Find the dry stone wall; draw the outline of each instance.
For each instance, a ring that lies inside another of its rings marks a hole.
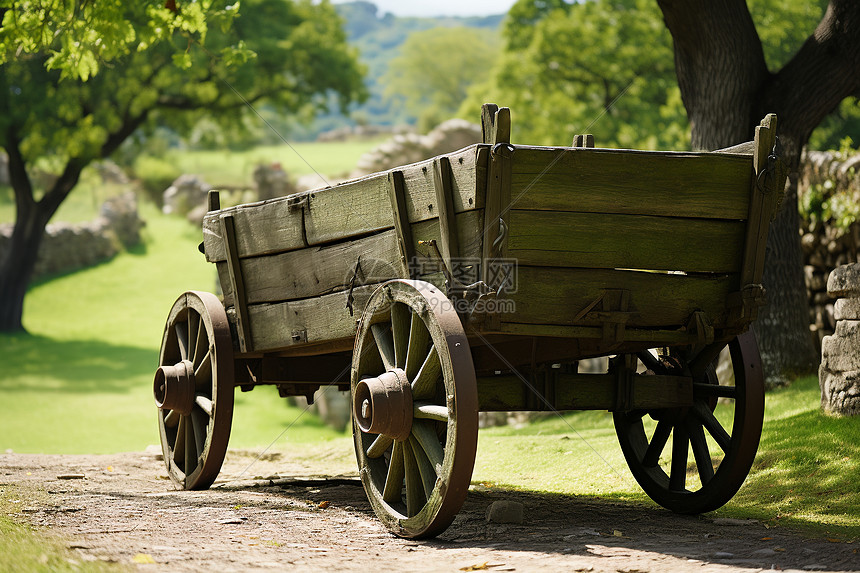
[[[33,279],[85,268],[108,260],[117,254],[123,247],[127,248],[140,243],[140,231],[145,223],[139,218],[136,196],[132,191],[108,200],[102,206],[98,217],[93,221],[77,224],[60,222],[48,224],[42,242],[34,271]],[[4,254],[11,241],[13,224],[0,224],[0,258]]]
[[[831,214],[836,210],[836,217],[805,214],[802,219],[801,240],[803,251],[805,275],[809,304],[811,334],[819,348],[824,337],[833,334],[836,327],[835,300],[828,292],[827,286],[831,271],[842,265],[860,262],[860,222],[846,223],[845,212],[851,213],[852,205],[860,205],[860,176],[856,173],[860,167],[860,154],[846,158],[836,152],[806,152],[801,165],[799,184],[799,196],[803,209]],[[844,208],[840,217],[839,202]]]
[[[834,334],[823,337],[822,346],[822,361],[819,371],[819,379],[821,390],[821,405],[826,412],[841,415],[860,415],[860,263],[841,266],[830,273],[827,286],[828,294],[835,299],[834,312],[836,323]]]

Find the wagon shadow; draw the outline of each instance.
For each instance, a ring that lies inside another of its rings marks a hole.
[[[692,516],[675,514],[657,506],[590,496],[571,496],[507,490],[488,491],[470,491],[468,499],[453,525],[437,539],[424,542],[439,547],[497,548],[512,551],[555,553],[592,558],[636,555],[644,558],[668,555],[702,564],[719,564],[751,569],[770,568],[777,569],[826,566],[829,570],[856,571],[858,549],[855,543],[835,543],[833,539],[817,539],[789,527],[769,528],[754,519],[719,518],[712,515]],[[486,522],[487,507],[500,499],[523,503],[524,519],[522,524],[495,524]]]
[[[156,350],[113,344],[95,340],[60,340],[34,335],[15,335],[0,337],[0,360],[4,371],[0,379],[0,391],[6,393],[37,390],[49,393],[126,393],[134,386],[128,380],[154,371],[158,356]]]
[[[857,560],[856,543],[834,543],[832,539],[815,538],[788,527],[768,528],[757,520],[721,518],[712,515],[690,516],[675,514],[653,505],[600,497],[574,496],[496,489],[473,489],[452,525],[437,538],[417,542],[439,550],[468,548],[485,557],[480,562],[498,563],[500,556],[496,551],[541,553],[583,558],[594,564],[594,559],[606,559],[605,565],[611,568],[614,558],[632,557],[641,563],[667,557],[688,561],[695,566],[710,564],[729,566],[742,570],[820,568],[837,571],[855,571]],[[367,501],[357,477],[344,476],[336,479],[319,478],[308,481],[291,479],[278,489],[285,498],[326,500],[333,506],[360,514],[383,530]],[[519,524],[488,523],[486,519],[487,508],[494,502],[503,500],[521,503],[524,509],[524,521]],[[401,540],[406,548],[415,541]]]

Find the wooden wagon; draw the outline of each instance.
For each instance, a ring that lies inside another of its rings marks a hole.
[[[487,104],[483,111],[484,144],[335,186],[221,210],[215,193],[203,223],[205,257],[217,266],[224,301],[209,293],[187,292],[176,301],[167,319],[154,386],[164,458],[171,478],[186,490],[208,488],[220,470],[230,434],[234,389],[273,383],[282,396],[311,396],[324,384],[351,391],[354,442],[361,480],[376,514],[395,535],[424,538],[444,531],[466,499],[476,452],[479,411],[612,410],[619,442],[633,475],[652,499],[675,512],[697,513],[719,508],[735,494],[748,474],[758,446],[763,414],[763,386],[757,345],[749,327],[765,297],[761,282],[766,235],[785,181],[775,154],[775,116],[763,119],[753,142],[717,152],[658,152],[594,148],[591,136],[576,136],[573,148],[510,145],[510,110]],[[578,360],[609,355],[606,373],[579,373]],[[732,367],[716,372],[717,356],[727,347]]]

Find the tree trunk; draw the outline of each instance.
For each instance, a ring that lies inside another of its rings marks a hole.
[[[832,0],[820,24],[791,61],[775,74],[768,72],[759,38],[744,0],[657,0],[673,38],[678,82],[692,127],[693,148],[712,149],[729,146],[752,138],[754,127],[767,112],[777,113],[781,156],[791,169],[790,184],[783,205],[770,229],[763,280],[768,293],[768,305],[760,311],[756,332],[762,355],[766,382],[771,386],[785,383],[793,375],[813,372],[818,359],[809,331],[808,302],[803,274],[797,205],[797,170],[802,150],[814,128],[847,97],[860,90],[860,4],[851,0]]]
[[[16,215],[16,220],[9,248],[0,262],[0,332],[16,332],[24,330],[22,319],[24,298],[34,270],[39,248],[43,238],[47,221],[40,213],[37,204],[32,203],[25,211],[19,208]]]
[[[34,198],[32,185],[26,170],[26,164],[19,147],[20,140],[13,126],[6,134],[6,150],[9,157],[9,174],[16,201],[16,219],[9,247],[0,262],[0,332],[24,332],[22,319],[24,299],[34,270],[40,245],[48,222],[77,183],[86,160],[71,158],[51,189],[37,202]]]

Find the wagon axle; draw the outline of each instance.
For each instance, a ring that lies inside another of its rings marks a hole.
[[[160,366],[156,371],[153,390],[156,404],[159,409],[166,410],[175,410],[180,414],[187,415],[191,413],[195,402],[195,390],[196,386],[193,363],[188,360],[183,360],[172,366],[168,365]]]
[[[396,368],[377,377],[364,378],[357,385],[353,397],[353,411],[355,419],[362,431],[389,436],[400,441],[407,439],[411,433],[413,405],[411,385],[403,369]]]

